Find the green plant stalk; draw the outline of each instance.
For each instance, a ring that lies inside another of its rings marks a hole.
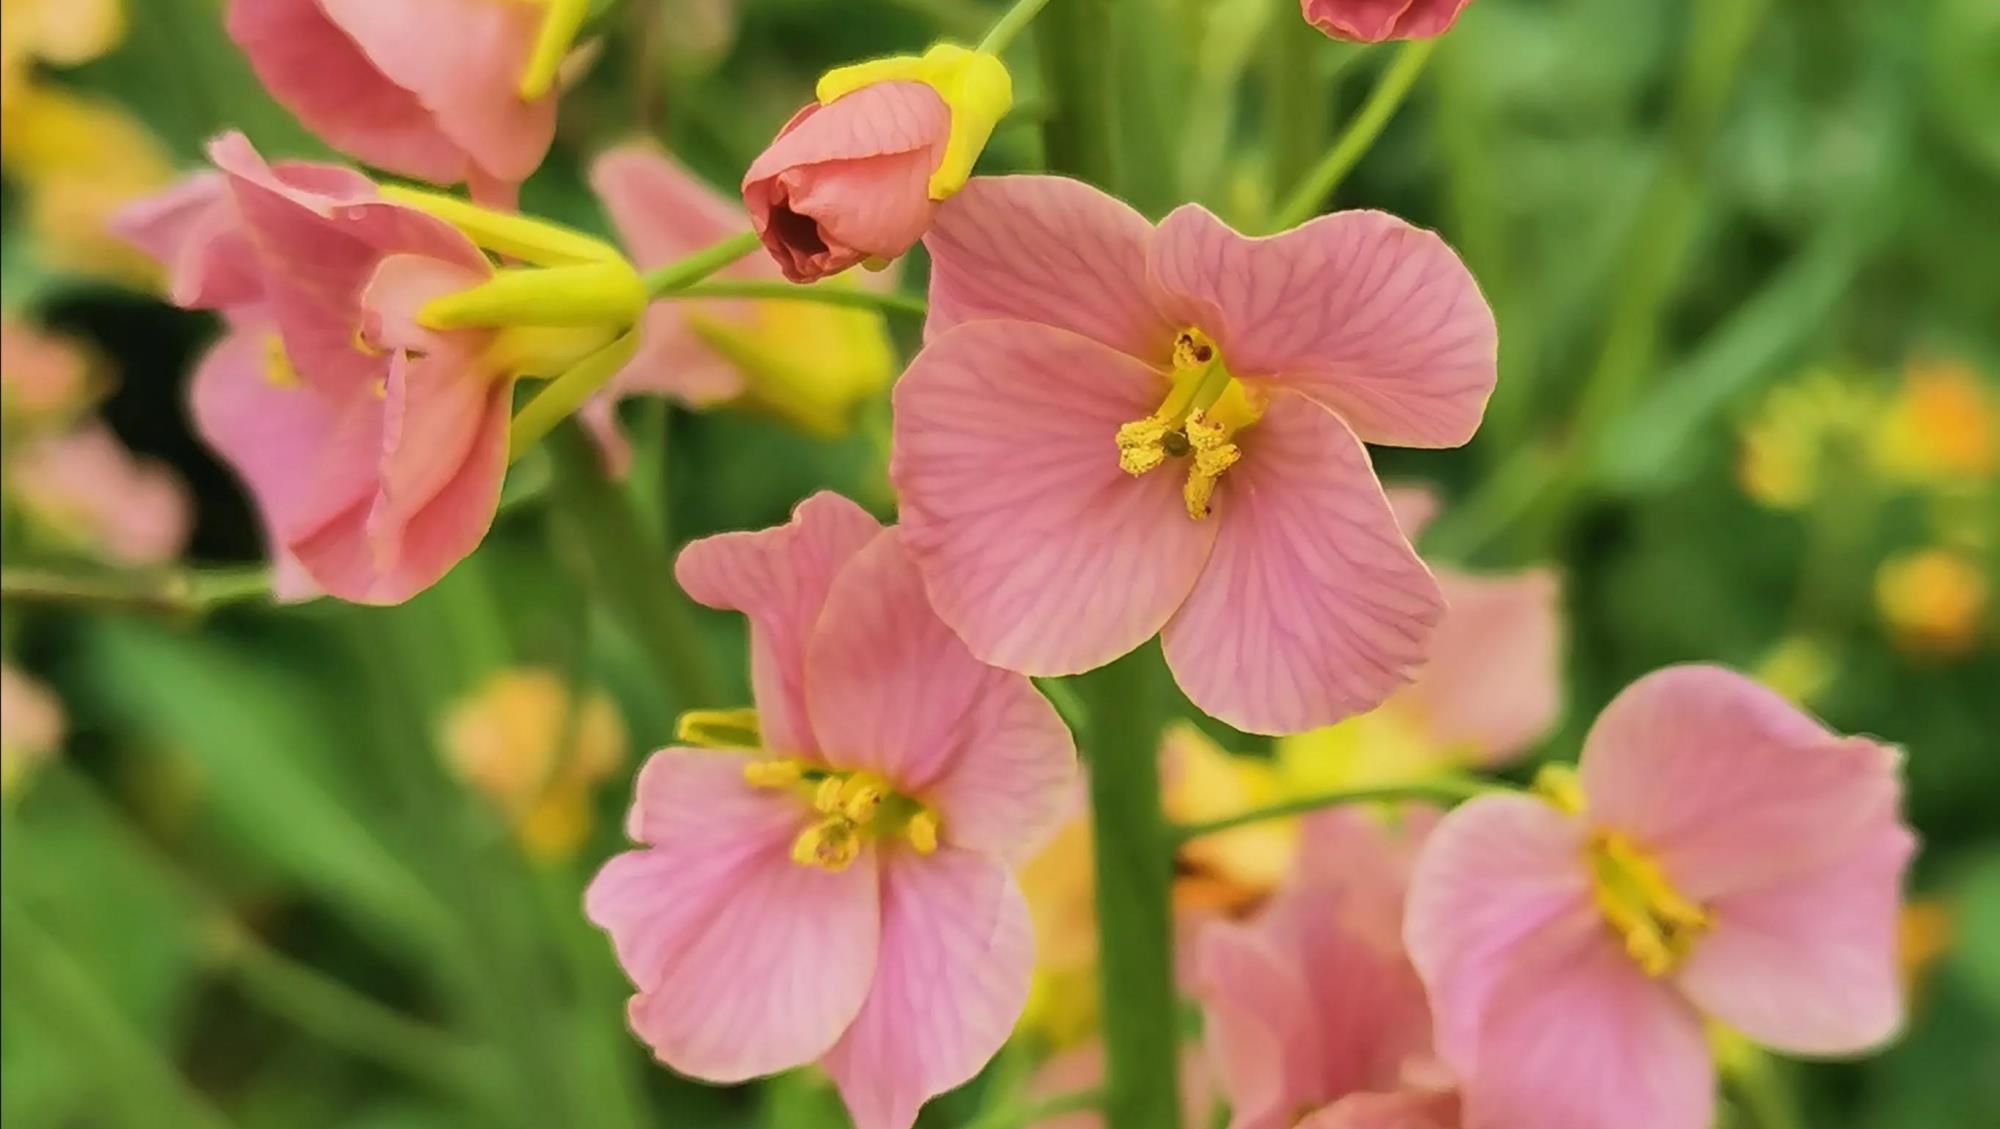
[[[0,569],[0,601],[53,604],[86,609],[141,611],[170,616],[196,617],[233,603],[265,601],[270,598],[270,576],[268,568],[256,566],[235,568],[193,569],[154,573],[71,573],[48,569],[25,567]]]
[[[1096,915],[1099,935],[1101,1011],[1106,1060],[1105,1123],[1108,1129],[1171,1129],[1182,1124],[1179,1107],[1179,1018],[1173,978],[1171,891],[1175,839],[1162,810],[1157,746],[1165,680],[1157,647],[1150,645],[1084,678],[1080,683],[1092,723],[1085,735],[1094,841]]]
[[[1325,155],[1283,201],[1271,225],[1273,230],[1285,230],[1309,219],[1373,145],[1405,99],[1437,46],[1436,39],[1410,41],[1401,47],[1353,119]]]
[[[996,55],[1002,54],[1047,4],[1050,0],[1017,0],[994,24],[978,45],[977,50],[982,53]]]
[[[779,281],[705,281],[660,294],[661,300],[682,300],[732,298],[805,302],[923,317],[928,311],[927,301],[921,296],[897,292],[878,292],[851,287],[820,284],[802,285]]]
[[[576,545],[586,585],[627,629],[652,662],[657,675],[679,708],[717,701],[708,661],[700,646],[690,603],[673,582],[672,563],[665,546],[642,519],[625,489],[605,476],[599,455],[588,437],[572,422],[557,428],[547,439],[553,467],[551,498],[565,537]]]
[[[649,295],[655,298],[700,281],[756,251],[762,245],[755,231],[745,231],[719,241],[667,265],[645,273],[642,280]]]
[[[1429,780],[1404,784],[1344,789],[1292,799],[1200,823],[1182,825],[1174,830],[1173,837],[1177,843],[1267,820],[1304,814],[1327,807],[1373,802],[1432,801],[1455,803],[1487,793],[1506,790],[1504,786],[1471,777],[1448,775]]]
[[[1036,29],[1045,79],[1054,108],[1043,124],[1044,143],[1049,170],[1081,177],[1115,193],[1120,190],[1119,138],[1114,108],[1117,93],[1112,0],[1065,0],[1037,22]]]

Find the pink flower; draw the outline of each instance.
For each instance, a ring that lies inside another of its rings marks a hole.
[[[1027,994],[1033,952],[1027,908],[1009,870],[1065,817],[1075,786],[1074,748],[1058,716],[1025,679],[979,664],[931,612],[898,537],[841,497],[824,493],[804,501],[786,527],[707,538],[684,551],[676,575],[695,600],[749,617],[755,717],[761,748],[666,748],[642,769],[627,829],[643,846],[609,861],[586,893],[587,916],[608,931],[637,992],[628,1010],[633,1028],[668,1066],[699,1078],[728,1083],[817,1061],[832,1075],[860,1129],[908,1129],[921,1102],[970,1078],[1005,1041]]]
[[[10,317],[0,317],[0,415],[12,435],[17,430],[25,432],[68,421],[89,406],[93,392],[88,355],[77,344]]]
[[[137,568],[161,565],[177,557],[186,543],[192,520],[192,504],[178,477],[163,463],[134,456],[105,425],[91,424],[69,432],[30,439],[8,453],[6,487],[39,532],[67,548],[116,565]]]
[[[1441,35],[1453,25],[1472,0],[1301,0],[1302,15],[1309,24],[1333,38],[1367,42],[1378,42],[1393,39],[1424,39]]]
[[[1252,923],[1211,923],[1197,940],[1197,987],[1215,1071],[1230,1101],[1234,1129],[1458,1129],[1458,1099],[1432,1052],[1430,1016],[1423,989],[1399,936],[1413,860],[1438,816],[1433,809],[1411,808],[1396,813],[1396,827],[1374,813],[1350,809],[1321,813],[1304,821],[1299,861],[1274,900]]]
[[[939,613],[983,660],[1025,673],[1056,676],[1095,668],[1161,632],[1168,664],[1196,706],[1240,729],[1279,734],[1325,725],[1377,705],[1427,657],[1426,641],[1444,609],[1437,585],[1400,532],[1360,441],[1432,447],[1462,444],[1475,430],[1495,376],[1495,323],[1468,272],[1438,237],[1375,211],[1332,214],[1270,239],[1243,238],[1197,205],[1178,208],[1157,229],[1120,202],[1074,180],[1032,176],[977,179],[942,207],[926,243],[934,259],[925,347],[896,389],[893,479],[900,493],[905,537]]]
[[[11,798],[28,774],[59,751],[67,725],[61,701],[44,683],[0,660],[0,798]]]
[[[1682,666],[1647,675],[1615,698],[1588,735],[1576,777],[1557,776],[1548,801],[1524,795],[1479,797],[1445,817],[1417,864],[1404,934],[1435,1011],[1439,1054],[1462,1078],[1468,1129],[1604,1129],[1704,1129],[1713,1121],[1714,1081],[1704,1016],[1783,1052],[1813,1055],[1850,1054],[1881,1044],[1899,1029],[1903,1008],[1895,953],[1901,878],[1916,842],[1899,818],[1899,753],[1872,740],[1836,736],[1771,692],[1720,667]]]
[[[745,173],[741,191],[754,228],[786,277],[796,282],[813,281],[870,259],[888,260],[902,255],[925,233],[936,207],[928,192],[929,179],[942,162],[951,126],[950,109],[933,87],[913,80],[868,85],[827,104],[813,103],[798,111]]]
[[[232,331],[203,359],[191,388],[197,430],[243,478],[264,518],[286,588],[296,595],[315,586],[339,598],[362,603],[399,603],[432,584],[481,542],[495,512],[505,465],[511,379],[492,354],[492,330],[430,331],[415,324],[415,311],[431,299],[468,288],[493,274],[486,257],[452,227],[419,211],[383,200],[365,177],[335,166],[295,162],[268,167],[240,134],[230,134],[209,146],[220,175],[203,175],[125,217],[123,231],[170,265],[176,301],[224,311]],[[310,580],[284,574],[294,560]]]
[[[1024,1086],[1024,1097],[1040,1102],[1102,1088],[1106,1079],[1105,1053],[1101,1041],[1094,1040],[1055,1054],[1042,1063]],[[1188,1044],[1179,1064],[1181,1123],[1188,1129],[1202,1129],[1210,1124],[1215,1099],[1215,1086],[1206,1062],[1195,1046]],[[1033,1122],[1026,1129],[1104,1129],[1105,1119],[1101,1109],[1085,1108]]]
[[[541,5],[490,0],[229,0],[228,33],[246,53],[260,80],[275,98],[331,146],[381,169],[442,184],[467,182],[476,197],[502,200],[541,163],[554,134],[554,94],[524,102],[517,90],[542,18]]]

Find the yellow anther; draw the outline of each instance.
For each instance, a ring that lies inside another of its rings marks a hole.
[[[525,101],[535,101],[548,93],[556,81],[562,61],[584,23],[589,7],[588,0],[543,0],[544,11],[530,57],[518,84],[518,94]]]
[[[1671,884],[1657,863],[1622,835],[1604,832],[1591,839],[1590,850],[1596,904],[1609,925],[1620,935],[1627,952],[1648,976],[1659,977],[1671,972],[1687,954],[1697,937],[1709,929],[1712,920],[1706,910],[1684,898]]]
[[[379,400],[387,400],[387,383],[386,378],[378,378],[371,384],[371,391],[374,397]]]
[[[905,826],[904,834],[913,849],[920,855],[930,855],[937,849],[940,824],[937,816],[928,809],[923,809],[910,816]]]
[[[1127,473],[1134,476],[1142,475],[1158,467],[1166,458],[1165,442],[1171,426],[1157,417],[1150,416],[1144,419],[1127,423],[1121,426],[1116,434],[1120,467]]]
[[[365,356],[373,357],[382,355],[382,351],[367,340],[359,326],[351,334],[350,342],[354,349]]]
[[[803,777],[804,765],[796,759],[750,761],[744,764],[742,771],[744,781],[751,787],[767,789],[785,788],[798,783]]]
[[[846,781],[840,776],[829,776],[820,780],[814,793],[813,805],[816,811],[832,816],[840,814],[842,807],[842,795]]]
[[[1195,456],[1184,489],[1184,500],[1189,517],[1198,521],[1210,516],[1212,495],[1220,476],[1242,458],[1240,448],[1229,440],[1230,431],[1224,424],[1210,420],[1200,409],[1190,413],[1184,424],[1185,437]]]
[[[855,826],[843,817],[833,816],[801,832],[792,845],[790,856],[794,863],[837,873],[847,868],[859,854],[862,844],[861,838]]]
[[[300,377],[290,361],[282,340],[277,334],[269,334],[264,341],[264,380],[273,387],[289,389],[299,387],[301,383]]]
[[[763,747],[756,710],[750,706],[729,709],[693,710],[682,713],[676,723],[675,740],[681,744],[707,748],[755,749]]]
[[[1173,351],[1173,365],[1178,370],[1190,370],[1204,368],[1215,361],[1218,351],[1212,339],[1197,327],[1188,327],[1180,332],[1176,339]]]
[[[871,821],[888,793],[884,786],[865,776],[857,775],[848,778],[843,784],[839,793],[839,813],[856,825],[865,825]]]
[[[1533,782],[1533,790],[1539,795],[1565,814],[1574,815],[1581,813],[1585,806],[1585,799],[1574,767],[1561,764],[1546,764],[1538,771]]]

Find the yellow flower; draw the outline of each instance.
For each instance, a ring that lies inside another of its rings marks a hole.
[[[503,670],[452,709],[442,727],[442,748],[449,766],[463,781],[490,800],[505,815],[529,855],[542,860],[568,857],[581,845],[590,830],[591,790],[626,761],[626,731],[612,703],[603,692],[591,692],[576,706],[569,687],[558,673],[536,667]]]
[[[1914,994],[1921,986],[1929,970],[1952,949],[1956,932],[1953,914],[1947,905],[1937,899],[1915,899],[1906,904],[1901,911],[1898,923],[1899,963],[1906,992]]]
[[[1043,849],[1021,868],[1018,877],[1029,907],[1036,941],[1036,963],[1028,1001],[1016,1028],[1041,1034],[1052,1046],[1067,1047],[1081,1042],[1098,1027],[1097,946],[1093,872],[1094,860],[1088,819],[1080,815],[1057,832]]]
[[[1827,689],[1835,673],[1833,657],[1821,643],[1807,636],[1790,636],[1783,639],[1764,656],[1754,673],[1757,680],[1790,699],[1801,704],[1808,704]]]
[[[156,140],[138,122],[116,106],[33,82],[22,82],[10,93],[0,117],[0,165],[28,196],[27,215],[40,258],[51,267],[140,287],[158,285],[159,268],[140,252],[107,231],[106,224],[117,209],[164,186],[173,176],[172,166]]]
[[[1876,458],[1886,473],[1917,485],[1954,486],[1991,478],[2000,462],[2000,399],[1986,380],[1966,362],[1954,359],[1928,359],[1912,362],[1905,370],[1902,383],[1876,435]]]
[[[1875,589],[1879,614],[1897,646],[1913,654],[1955,658],[1971,651],[1981,640],[1988,601],[1987,578],[1978,563],[1948,549],[1931,548],[1893,558],[1877,569]]]
[[[1823,369],[1771,391],[1742,431],[1738,473],[1739,484],[1748,496],[1770,508],[1796,510],[1810,504],[1824,487],[1829,469],[1854,463],[1882,412],[1882,395],[1857,378]]]
[[[758,300],[747,323],[690,312],[686,323],[701,341],[730,363],[743,377],[744,391],[738,402],[744,407],[766,413],[811,434],[837,439],[853,430],[857,407],[887,389],[897,370],[897,360],[884,317],[877,313],[813,301]],[[824,286],[848,285],[839,279],[818,284]]]
[[[1289,867],[1297,845],[1297,819],[1271,819],[1201,837],[1183,846],[1180,855],[1182,875],[1175,888],[1175,904],[1181,910],[1236,912],[1256,903],[1276,887]],[[1162,742],[1163,808],[1172,823],[1191,824],[1221,818],[1274,803],[1283,797],[1277,772],[1269,760],[1230,754],[1190,723],[1170,726]]]

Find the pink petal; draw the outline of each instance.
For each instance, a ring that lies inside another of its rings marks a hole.
[[[1856,1054],[1891,1040],[1903,1022],[1904,1002],[1898,956],[1898,927],[1903,875],[1916,847],[1910,831],[1890,824],[1870,832],[1848,854],[1805,873],[1709,903],[1714,928],[1699,938],[1676,979],[1695,1004],[1754,1041],[1794,1054]]]
[[[378,491],[368,519],[368,532],[379,556],[416,569],[418,590],[431,584],[482,540],[497,507],[505,465],[510,398],[507,381],[480,369],[474,359],[444,351],[408,361],[392,364],[386,390],[384,442]],[[405,543],[415,533],[417,544]]]
[[[388,80],[413,93],[435,119],[440,131],[487,175],[507,183],[525,180],[541,162],[554,136],[555,100],[553,94],[525,103],[515,92],[542,19],[538,5],[495,3],[490,0],[429,0],[417,6],[402,0],[317,0],[322,9]]]
[[[1437,515],[1440,505],[1436,492],[1428,486],[1402,482],[1384,485],[1385,494],[1405,537],[1414,544]]]
[[[1302,966],[1276,949],[1265,932],[1229,922],[1213,922],[1203,927],[1196,940],[1196,994],[1203,1007],[1204,1031],[1215,1073],[1232,1109],[1229,1129],[1288,1129],[1298,1108],[1326,1099],[1312,1091],[1325,1050],[1319,1039],[1319,1025]]]
[[[850,500],[822,491],[798,504],[788,525],[765,530],[714,535],[686,546],[676,564],[675,577],[692,599],[709,607],[743,612],[750,621],[752,687],[765,747],[783,755],[813,755],[820,749],[810,724],[804,686],[807,647],[837,572],[880,532],[880,525]]]
[[[1302,15],[1310,25],[1334,38],[1376,43],[1388,39],[1420,39],[1438,36],[1450,28],[1471,0],[1301,0]]]
[[[1511,759],[1552,729],[1560,716],[1562,697],[1562,642],[1559,580],[1552,570],[1541,568],[1488,577],[1440,569],[1436,577],[1449,607],[1430,644],[1431,659],[1395,702],[1414,711],[1436,745],[1488,765]]]
[[[226,16],[228,34],[243,50],[266,90],[328,144],[372,165],[438,183],[454,183],[464,178],[466,158],[413,93],[386,78],[357,44],[331,20],[318,0],[230,0]],[[435,48],[433,37],[420,41]]]
[[[114,215],[108,227],[167,268],[170,301],[185,308],[223,309],[258,300],[262,293],[261,272],[240,224],[223,175],[205,170],[188,176],[161,192],[126,205]]]
[[[1456,1093],[1406,1092],[1353,1094],[1313,1113],[1296,1123],[1298,1129],[1461,1129],[1460,1102]]]
[[[1362,211],[1326,215],[1279,235],[1254,240],[1237,234],[1199,205],[1184,205],[1163,220],[1152,246],[1150,272],[1169,315],[1201,326],[1215,336],[1232,373],[1262,378],[1309,395],[1339,413],[1358,436],[1368,443],[1446,448],[1466,442],[1477,428],[1496,377],[1496,331],[1491,311],[1465,267],[1439,237],[1383,213]]]
[[[1438,1054],[1461,1073],[1479,1067],[1483,1052],[1482,1033],[1492,1014],[1495,994],[1514,969],[1546,947],[1545,934],[1561,923],[1578,917],[1601,929],[1584,858],[1587,829],[1547,804],[1522,794],[1476,798],[1444,816],[1430,836],[1412,875],[1403,934],[1410,956],[1426,986],[1434,1015]]]
[[[858,1129],[909,1129],[921,1103],[970,1079],[989,1061],[1005,1041],[1025,1005],[1033,959],[1033,939],[1025,900],[1002,864],[983,854],[946,847],[927,857],[901,850],[884,853],[880,958],[875,982],[858,1018],[821,1062],[839,1088]]]
[[[1302,397],[1279,395],[1256,426],[1238,436],[1244,458],[1227,472],[1216,493],[1214,518],[1198,524],[1219,526],[1214,550],[1192,593],[1162,634],[1167,661],[1183,691],[1205,712],[1241,730],[1295,734],[1377,707],[1427,657],[1427,640],[1445,609],[1436,583],[1402,536],[1361,445],[1337,417]]]
[[[924,242],[933,260],[924,340],[929,341],[962,322],[993,319],[1032,322],[1076,332],[1161,368],[1167,364],[1177,328],[1154,307],[1146,281],[1146,256],[1153,225],[1125,203],[1085,183],[1061,177],[1019,175],[975,178],[940,207]]]
[[[938,613],[984,662],[1037,675],[1073,674],[1099,666],[1139,645],[1159,630],[1188,594],[1215,538],[1218,523],[1189,521],[1181,498],[1182,478],[1171,467],[1134,479],[1119,468],[1115,437],[1119,425],[1151,414],[1168,388],[1161,373],[1085,337],[1024,322],[984,321],[962,325],[930,342],[914,360],[894,392],[894,452],[889,473],[899,492],[903,534]]]
[[[1072,810],[1077,776],[1073,742],[1060,717],[1025,677],[981,664],[931,610],[918,574],[894,530],[885,530],[848,560],[835,579],[807,648],[805,688],[814,731],[828,762],[843,768],[865,768],[881,773],[901,791],[935,806],[947,842],[1015,860],[1029,855]]]
[[[610,934],[622,966],[638,990],[629,1007],[632,1026],[672,1068],[709,1081],[732,1082],[801,1065],[826,1052],[859,1013],[873,977],[882,911],[878,898],[879,869],[871,851],[837,874],[789,861],[789,844],[814,816],[808,805],[787,791],[752,789],[742,781],[743,757],[714,751],[671,748],[655,753],[640,773],[629,827],[648,847],[613,857],[584,894],[587,918]]]
[[[1466,1129],[1607,1129],[1708,1129],[1713,1124],[1715,1079],[1709,1049],[1699,1018],[1665,983],[1646,977],[1593,913],[1571,915],[1538,933],[1494,985],[1479,1030],[1479,1057],[1462,1075]]]
[[[1586,738],[1579,775],[1593,824],[1623,833],[1655,856],[1680,893],[1701,903],[1799,875],[1846,855],[1858,836],[1894,824],[1901,796],[1896,751],[1863,738],[1840,739],[1776,693],[1721,667],[1688,664],[1655,672],[1630,685],[1605,708]]]

